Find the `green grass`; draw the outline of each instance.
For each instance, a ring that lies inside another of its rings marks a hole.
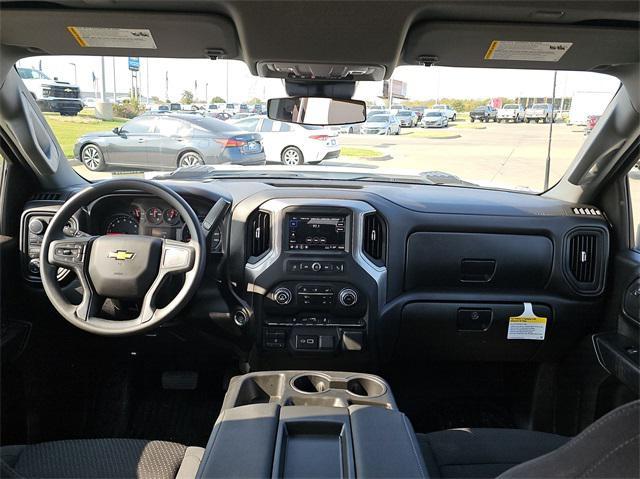
[[[362,148],[342,147],[341,150],[341,156],[357,157],[366,158],[370,158],[384,156],[380,151],[373,149],[366,148]]]
[[[56,113],[44,113],[45,118],[52,129],[67,158],[73,158],[73,147],[77,139],[84,134],[101,131],[108,131],[121,126],[126,122],[126,119],[116,118],[111,121],[105,121],[98,119],[93,116],[93,108],[88,111],[85,108],[79,115],[74,117],[62,116]]]
[[[452,139],[460,137],[460,134],[453,131],[447,130],[435,130],[425,129],[423,130],[418,130],[408,133],[411,137],[416,138],[422,138],[445,139]]]

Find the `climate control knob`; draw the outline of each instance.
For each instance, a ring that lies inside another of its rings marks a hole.
[[[343,288],[339,293],[338,299],[341,305],[346,307],[350,307],[354,305],[358,300],[358,296],[356,291],[350,288]]]
[[[282,287],[275,290],[273,294],[274,301],[280,305],[286,305],[290,303],[293,297],[291,291],[287,288]]]
[[[320,272],[322,269],[322,265],[318,262],[313,262],[311,266],[312,271],[316,272]]]

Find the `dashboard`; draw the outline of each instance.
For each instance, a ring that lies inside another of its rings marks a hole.
[[[610,235],[607,219],[597,209],[527,194],[443,186],[332,182],[247,179],[209,182],[163,182],[185,198],[202,220],[221,197],[232,205],[219,227],[208,236],[207,266],[202,285],[182,315],[204,329],[213,328],[219,338],[253,359],[252,368],[294,368],[307,363],[319,368],[364,369],[375,363],[407,359],[541,361],[558,355],[587,332],[603,310]],[[68,226],[70,235],[79,230],[98,235],[135,234],[189,241],[189,233],[179,215],[161,200],[148,196],[128,192],[104,197],[73,216]],[[26,204],[22,219],[21,246],[25,278],[32,287],[38,288],[38,242],[48,219],[73,191],[65,191],[55,199],[36,199]],[[512,337],[510,321],[524,312],[528,303],[537,317],[545,318],[547,328],[541,338]]]

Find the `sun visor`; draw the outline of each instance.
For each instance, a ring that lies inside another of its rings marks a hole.
[[[3,9],[0,18],[0,37],[2,45],[16,47],[25,51],[24,56],[45,54],[66,55],[126,56],[181,58],[237,58],[239,54],[238,37],[234,24],[225,17],[216,15],[133,12]]]
[[[639,33],[637,29],[585,26],[518,24],[497,23],[493,24],[435,22],[419,24],[409,31],[402,56],[405,64],[433,64],[443,66],[498,68],[571,70],[581,71],[605,69],[610,66],[639,62]]]

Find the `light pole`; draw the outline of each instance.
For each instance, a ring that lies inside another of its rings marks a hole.
[[[105,63],[104,56],[102,56],[101,59],[101,98],[102,102],[106,102],[106,88],[105,67]]]
[[[113,103],[116,104],[117,102],[117,97],[116,76],[116,64],[115,57],[112,57],[112,61],[113,79]]]
[[[551,109],[551,121],[549,130],[548,143],[548,148],[545,168],[544,187],[545,192],[549,186],[551,155],[551,147],[553,126],[555,117],[555,101],[556,89],[557,71],[554,71],[553,84],[552,94]]]
[[[226,96],[225,100],[228,104],[230,102],[229,95],[229,60],[225,60],[226,70]]]
[[[205,82],[205,104],[209,105],[207,104],[209,103],[208,96],[208,82]]]
[[[73,65],[74,73],[74,85],[77,85],[77,67],[76,63],[71,62],[69,63],[72,67]]]
[[[149,59],[148,57],[145,59],[146,63],[146,105],[149,105],[150,100],[149,83],[149,72],[150,74],[149,67]]]

